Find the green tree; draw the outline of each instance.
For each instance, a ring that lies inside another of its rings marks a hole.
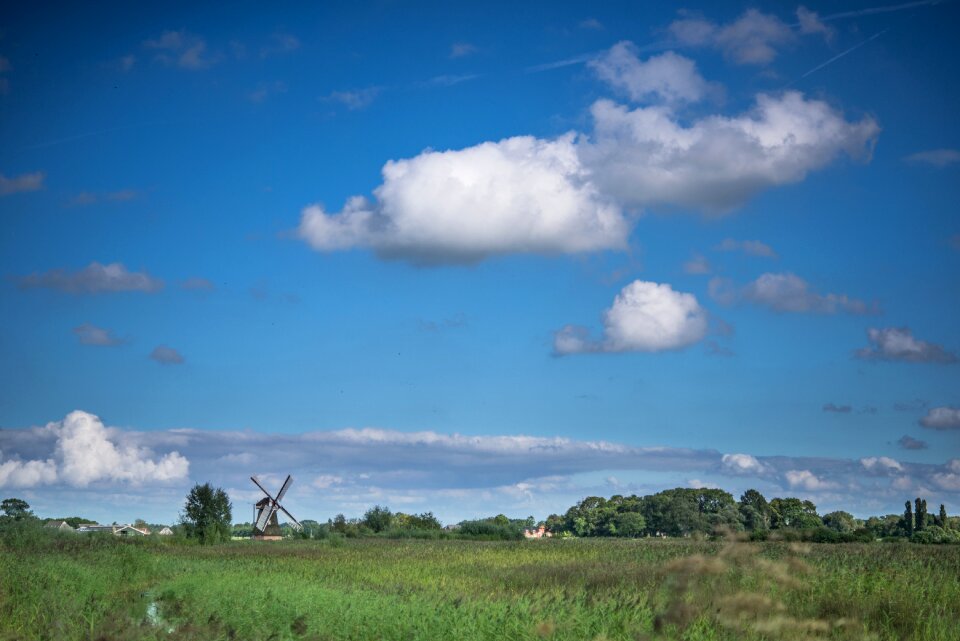
[[[26,519],[35,518],[33,512],[29,510],[30,506],[26,501],[18,498],[8,498],[0,502],[0,510],[2,510],[5,516],[17,521]]]
[[[361,523],[374,532],[382,532],[390,528],[393,518],[393,514],[387,507],[376,505],[365,513]]]
[[[618,514],[614,519],[615,531],[617,536],[623,537],[634,538],[642,536],[646,528],[646,522],[642,514],[638,512],[624,512]]]
[[[914,532],[920,532],[926,527],[927,515],[926,500],[916,497],[914,505]]]
[[[772,511],[765,497],[758,491],[754,489],[749,489],[741,496],[738,506],[741,521],[745,529],[750,531],[767,530],[771,527]]]
[[[822,521],[816,510],[816,506],[811,501],[790,497],[786,498],[775,498],[769,503],[773,514],[771,527],[779,529],[785,528],[802,529],[810,529],[822,526]]]
[[[906,534],[908,537],[912,536],[914,529],[914,522],[911,504],[909,500],[905,502],[905,510],[903,519],[904,521],[904,527]]]
[[[850,513],[843,511],[836,511],[824,515],[822,519],[824,526],[832,530],[843,533],[853,532],[857,527],[856,519]]]
[[[941,504],[939,511],[938,524],[941,528],[948,529],[948,519],[946,510],[944,504]]]
[[[231,533],[232,506],[226,493],[221,488],[214,488],[209,482],[202,485],[196,483],[187,496],[183,512],[180,519],[187,537],[198,539],[201,544],[212,544],[229,540]]]

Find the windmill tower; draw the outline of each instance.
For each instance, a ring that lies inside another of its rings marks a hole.
[[[292,482],[292,476],[288,475],[275,499],[254,477],[250,477],[252,481],[266,496],[254,504],[254,527],[253,540],[282,540],[282,535],[277,516],[277,511],[283,511],[292,522],[292,526],[297,530],[302,530],[301,524],[280,503]]]

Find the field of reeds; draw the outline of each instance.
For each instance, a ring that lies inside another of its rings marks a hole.
[[[311,639],[316,640],[631,639],[737,640],[748,639],[960,640],[960,547],[873,543],[836,545],[652,539],[628,540],[561,540],[498,542],[361,539],[269,543],[241,542],[206,547],[147,539],[122,541],[66,534],[18,542],[0,549],[0,639]]]

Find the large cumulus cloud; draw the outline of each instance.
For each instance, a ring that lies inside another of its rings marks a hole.
[[[427,150],[412,158],[388,161],[382,169],[383,182],[373,190],[373,200],[359,195],[349,199],[339,213],[314,204],[302,209],[297,235],[318,251],[329,252],[359,247],[372,249],[380,256],[419,264],[470,263],[505,253],[555,254],[625,249],[632,224],[624,210],[649,207],[727,213],[765,189],[797,182],[843,155],[868,159],[880,128],[872,117],[851,120],[825,101],[808,99],[798,92],[757,95],[753,107],[738,115],[710,114],[692,118],[680,114],[678,105],[698,102],[711,89],[691,60],[670,52],[641,61],[630,43],[620,42],[590,65],[602,80],[641,106],[633,107],[602,98],[591,105],[592,131],[547,139],[520,135],[456,150]]]

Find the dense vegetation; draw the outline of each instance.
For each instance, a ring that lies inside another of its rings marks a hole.
[[[864,542],[887,538],[907,538],[918,543],[960,543],[960,519],[948,517],[945,506],[935,515],[927,513],[925,500],[918,497],[912,505],[907,501],[905,513],[861,520],[844,511],[836,511],[820,516],[813,502],[791,497],[767,500],[759,491],[747,490],[737,502],[732,495],[720,489],[677,488],[646,496],[587,497],[560,515],[550,515],[546,521],[547,528],[555,534],[568,534],[580,537],[628,537],[709,535],[717,531],[748,532],[753,540],[763,540],[775,532],[780,539],[803,540],[821,542]]]
[[[29,521],[20,521],[0,531],[0,639],[278,639],[348,640],[399,639],[627,640],[644,639],[725,640],[802,639],[953,641],[960,637],[960,546],[917,546],[903,543],[828,545],[763,542],[697,541],[693,539],[564,539],[499,542],[408,540],[332,537],[322,541],[293,540],[277,543],[235,542],[205,547],[180,537],[120,539],[109,535],[78,535],[31,527]]]

